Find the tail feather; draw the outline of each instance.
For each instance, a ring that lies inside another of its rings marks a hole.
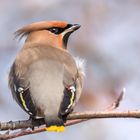
[[[62,132],[66,129],[65,128],[64,126],[60,126],[52,125],[53,126],[46,127],[46,131],[53,132]]]
[[[63,132],[65,129],[64,123],[62,119],[58,118],[54,118],[52,117],[50,118],[45,118],[46,126],[46,131],[53,132]]]

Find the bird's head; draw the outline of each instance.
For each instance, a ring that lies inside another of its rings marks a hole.
[[[80,28],[80,25],[78,24],[70,24],[66,22],[60,21],[43,21],[41,22],[33,23],[26,26],[20,29],[16,32],[16,36],[24,37],[22,36],[27,35],[26,43],[38,43],[47,45],[55,47],[57,47],[65,49],[67,48],[68,39],[71,33],[75,31]]]

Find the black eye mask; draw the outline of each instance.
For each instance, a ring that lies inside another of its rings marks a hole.
[[[47,30],[57,35],[58,34],[60,34],[64,31],[72,26],[71,24],[68,24],[65,28],[55,27],[48,28]]]

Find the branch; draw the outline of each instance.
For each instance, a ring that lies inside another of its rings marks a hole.
[[[109,118],[108,114],[109,115],[113,114],[114,116],[114,113],[110,111],[118,107],[124,93],[122,92],[116,100],[111,106],[106,109],[106,111],[102,112],[94,113],[96,112],[92,113],[73,113],[69,115],[67,119],[69,120],[78,119],[84,119],[85,122],[85,119],[99,118],[103,118],[105,117],[105,113]],[[26,128],[33,128],[34,126],[38,126],[39,123],[39,126],[45,124],[44,119],[40,119],[34,120],[28,119],[30,120],[14,121],[16,122],[11,121],[7,122],[0,122],[0,130],[10,130],[8,129],[12,130]],[[117,114],[118,116],[118,111]],[[120,113],[119,114],[120,116]]]
[[[90,119],[97,118],[95,119],[104,118],[113,118],[115,117],[120,118],[129,117],[136,118],[140,118],[140,111],[129,111],[121,112],[111,111],[119,106],[120,102],[121,101],[124,94],[124,90],[123,90],[118,97],[112,104],[112,105],[108,107],[105,111],[97,112],[93,112],[77,113],[73,113],[68,116],[67,120],[70,120],[65,123],[65,126],[68,126],[83,122],[84,121],[86,121]],[[8,122],[4,122],[0,123],[0,130],[9,130],[4,134],[0,134],[0,140],[12,139],[13,138],[25,135],[38,133],[41,132],[46,131],[45,126],[41,128],[36,128],[33,130],[26,129],[29,128],[34,128],[36,126],[38,127],[45,124],[45,123],[44,119],[40,119],[34,120],[29,119],[29,120],[16,121],[14,122],[12,121]],[[18,129],[23,129],[18,132],[10,133],[9,129],[10,130],[15,130]]]
[[[10,134],[9,131],[4,134],[1,135],[0,133],[0,140],[6,140],[19,137],[21,136],[25,136],[26,135],[38,133],[46,131],[45,127],[41,128],[39,128],[32,130],[31,129],[29,130],[25,129],[27,130],[22,130],[18,132]],[[75,120],[67,122],[65,125],[66,126],[68,126],[79,123],[81,122],[80,118],[79,120]]]
[[[67,126],[75,124],[81,122],[81,119],[85,119],[85,120],[89,119],[93,119],[108,118],[140,118],[140,111],[136,110],[132,111],[108,111],[96,112],[92,112],[78,113],[70,114],[67,119],[70,120],[75,120],[75,121],[70,122],[68,121],[65,125]],[[14,133],[13,135],[11,134],[6,134],[0,135],[0,140],[5,140],[10,138],[14,138],[20,136],[26,135],[28,134],[32,134],[45,131],[45,127],[43,128],[39,128],[32,131],[33,130],[24,130],[18,133]],[[20,121],[18,125],[18,122],[9,122],[1,123],[1,127],[0,125],[1,130],[7,130],[9,128],[15,128],[12,126],[16,124],[19,127],[26,128],[30,127],[31,126],[32,126],[31,122],[28,120],[23,120],[25,121]],[[24,124],[24,127],[23,126],[22,124]],[[8,124],[7,126],[5,125]],[[75,119],[79,119],[77,120]]]

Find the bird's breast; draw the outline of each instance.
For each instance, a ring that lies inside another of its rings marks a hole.
[[[27,77],[29,81],[30,85],[30,90],[33,101],[37,108],[40,110],[42,116],[43,115],[53,115],[59,111],[59,109],[63,96],[63,92],[64,88],[63,83],[63,64],[62,64],[59,62],[51,60],[41,59],[43,60],[39,60],[31,64],[27,73]]]

